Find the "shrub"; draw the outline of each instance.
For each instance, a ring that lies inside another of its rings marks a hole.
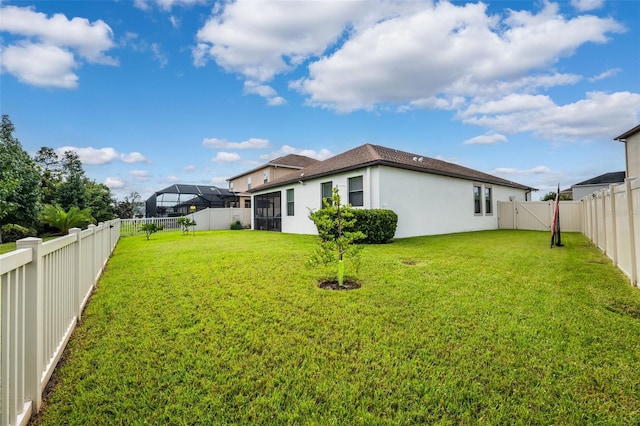
[[[233,222],[230,227],[231,230],[243,230],[244,228],[242,224],[238,219],[237,221]]]
[[[15,224],[7,224],[2,226],[1,230],[2,236],[2,242],[14,242],[20,239],[29,237],[36,236],[35,230],[19,225]]]
[[[381,244],[390,242],[394,236],[396,231],[398,218],[396,213],[391,210],[383,209],[351,209],[354,220],[348,223],[343,229],[350,232],[360,232],[366,236],[357,240],[358,243],[375,244]],[[324,240],[333,239],[337,238],[337,229],[324,229],[322,230],[318,228],[319,235]],[[316,219],[329,217],[329,213],[326,207],[313,213],[312,219],[317,224]]]
[[[195,221],[190,218],[186,216],[181,216],[183,217],[179,217],[176,221],[182,227],[182,231],[184,235],[188,235],[189,231],[189,227],[193,227],[197,225]]]
[[[148,241],[149,239],[151,234],[155,233],[163,229],[163,226],[155,223],[146,223],[140,226],[140,231],[141,231],[145,232],[146,238]]]
[[[386,209],[359,209],[354,210],[355,226],[354,231],[360,231],[367,237],[359,242],[371,244],[382,244],[390,242],[393,238],[396,232],[398,217],[394,211]]]

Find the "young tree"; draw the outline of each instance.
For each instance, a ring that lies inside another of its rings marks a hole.
[[[0,224],[16,224],[31,228],[35,227],[38,219],[38,208],[40,201],[40,177],[37,169],[32,159],[23,149],[19,141],[13,136],[14,126],[6,113],[2,118],[2,122],[0,126],[0,184],[0,211]]]
[[[338,286],[343,288],[344,280],[344,259],[348,257],[353,261],[357,261],[361,247],[354,242],[365,239],[366,235],[359,231],[352,231],[355,221],[353,211],[350,204],[342,205],[338,189],[334,187],[331,198],[323,200],[324,208],[320,210],[310,213],[309,217],[316,225],[319,236],[319,247],[311,258],[311,264],[324,264],[337,263],[337,272]]]
[[[75,206],[72,207],[67,211],[58,205],[46,205],[40,216],[40,221],[56,229],[60,230],[61,234],[67,234],[70,229],[76,227],[85,227],[90,223],[94,222],[94,219],[91,215],[89,209],[84,209],[82,210]]]

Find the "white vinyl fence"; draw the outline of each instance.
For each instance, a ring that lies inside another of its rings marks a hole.
[[[229,229],[232,223],[239,220],[243,226],[251,225],[251,208],[209,208],[193,213],[186,215],[191,218],[196,222],[195,231],[208,230],[224,230]],[[141,232],[140,227],[146,223],[154,223],[162,226],[163,228],[161,232],[181,230],[181,226],[177,222],[178,217],[167,217],[164,218],[121,219],[121,235],[126,236],[130,236],[135,235]]]
[[[597,192],[582,199],[583,207],[584,234],[611,259],[615,265],[627,275],[634,286],[640,286],[638,282],[638,267],[640,263],[640,178],[626,179],[624,184],[612,185],[608,189]]]
[[[43,243],[41,238],[28,238],[17,241],[17,250],[0,256],[0,306],[1,364],[0,425],[25,425],[33,414],[40,409],[43,391],[76,325],[98,279],[120,236],[120,219],[90,226],[87,230],[71,229],[68,235]]]
[[[506,202],[498,201],[498,223],[500,229],[541,230],[551,230],[554,208],[554,201],[524,202]],[[582,222],[583,223],[582,205],[581,201],[560,201],[560,219],[561,231],[570,232],[583,232]]]

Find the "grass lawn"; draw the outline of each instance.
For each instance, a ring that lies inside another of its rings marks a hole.
[[[548,232],[496,231],[403,239],[388,245],[366,246],[358,276],[363,288],[352,291],[322,291],[315,285],[327,272],[304,266],[315,245],[315,237],[251,231],[211,231],[187,237],[177,233],[154,234],[148,242],[143,235],[121,239],[67,349],[65,359],[52,378],[56,384],[34,424],[316,424],[320,425],[397,424],[639,424],[640,408],[640,292],[581,234],[563,234],[564,248],[549,249]]]

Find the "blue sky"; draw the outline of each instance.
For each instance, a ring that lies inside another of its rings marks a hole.
[[[3,1],[0,6],[1,112],[10,116],[23,147],[32,154],[43,146],[77,150],[89,177],[110,187],[117,199],[137,190],[144,198],[174,182],[226,186],[225,179],[282,155],[296,153],[323,159],[368,142],[460,164],[540,189],[534,200],[559,185],[563,188],[603,173],[624,170],[624,145],[612,139],[640,122],[640,2],[595,0],[454,2],[356,1],[259,1],[137,0],[125,1]]]

